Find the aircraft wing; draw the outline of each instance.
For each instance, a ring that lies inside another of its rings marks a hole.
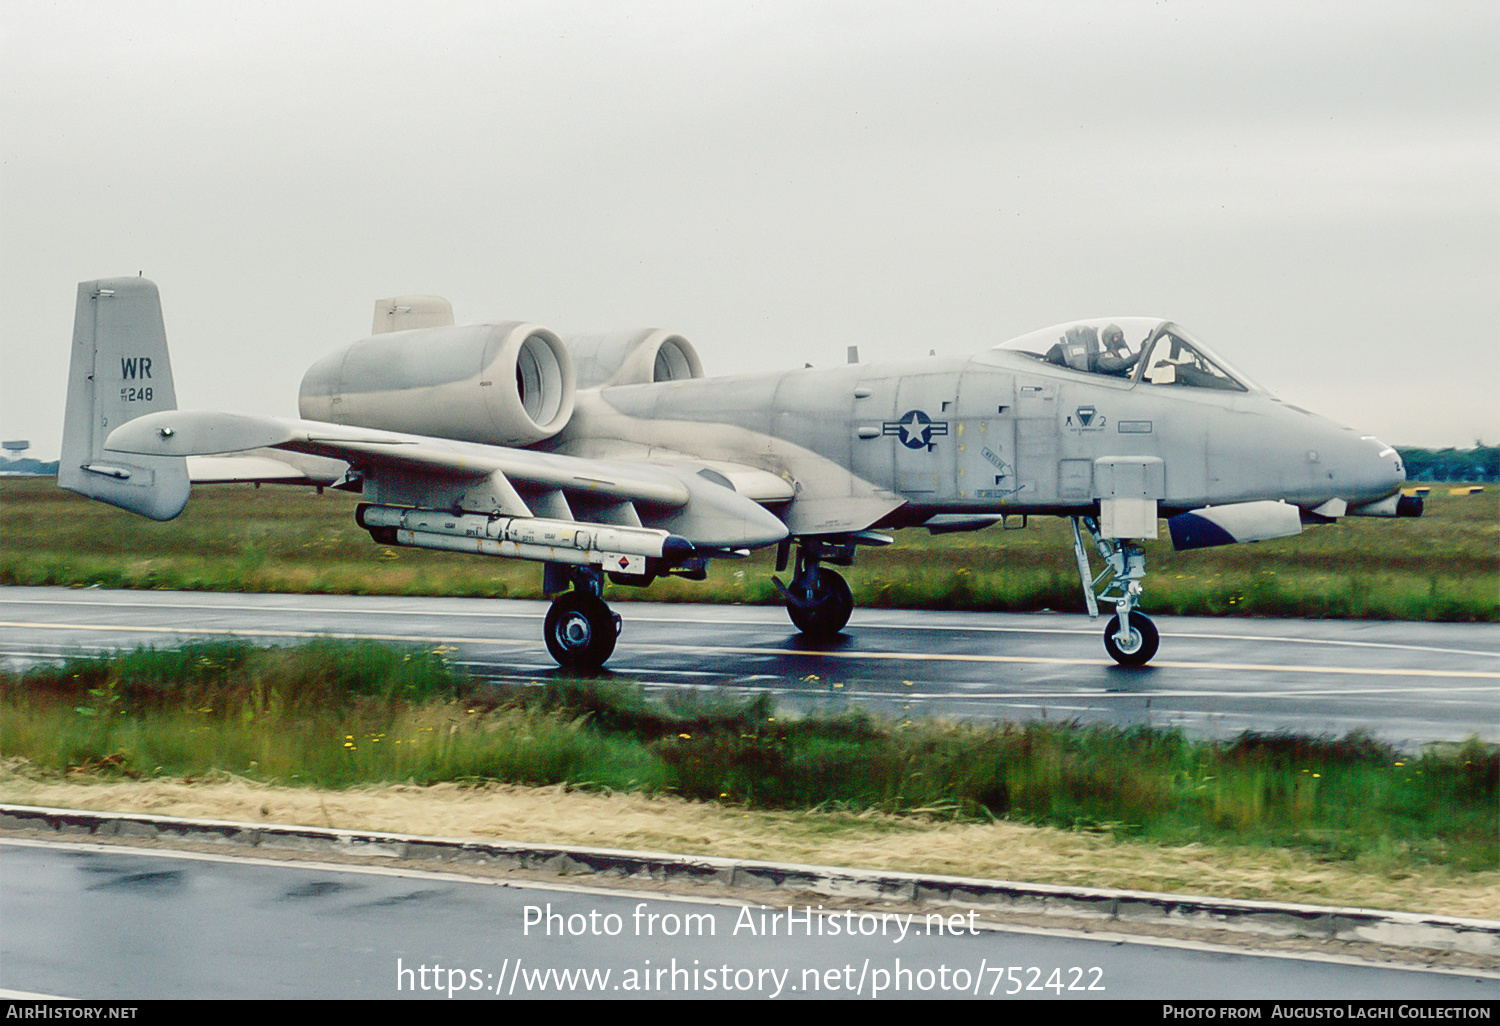
[[[337,461],[363,473],[401,472],[408,481],[430,482],[433,493],[461,482],[485,481],[501,512],[513,516],[547,515],[573,520],[572,506],[586,507],[608,522],[640,525],[640,506],[651,523],[701,546],[720,548],[753,547],[779,541],[788,534],[784,524],[760,504],[791,499],[791,484],[756,468],[688,460],[603,460],[310,421],[217,412],[167,410],[139,417],[113,430],[105,441],[105,450],[153,456],[209,457],[218,461],[198,466],[219,475],[194,480],[273,480],[331,485],[330,466]],[[254,451],[255,464],[238,470],[232,465]],[[300,463],[307,457],[320,457],[316,468]]]
[[[340,460],[270,449],[259,449],[227,455],[199,455],[187,457],[187,470],[190,482],[194,484],[237,483],[274,483],[326,487],[335,486],[346,479],[350,469],[347,463]]]

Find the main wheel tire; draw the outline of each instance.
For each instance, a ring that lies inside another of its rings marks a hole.
[[[1104,644],[1109,655],[1120,665],[1134,667],[1146,665],[1159,649],[1159,634],[1152,620],[1138,611],[1131,611],[1129,641],[1123,646],[1116,637],[1121,623],[1118,614],[1112,617],[1104,633]]]
[[[817,570],[811,602],[804,606],[788,605],[788,611],[793,624],[803,633],[816,638],[829,638],[840,632],[847,623],[852,613],[854,605],[852,594],[845,580],[835,572],[819,566]]]
[[[620,625],[619,619],[600,598],[582,592],[572,591],[556,599],[547,613],[544,625],[544,636],[548,649],[561,666],[576,670],[596,670],[612,655],[616,643]]]

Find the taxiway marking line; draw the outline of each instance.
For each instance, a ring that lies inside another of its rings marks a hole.
[[[271,613],[314,613],[347,616],[358,612],[348,607],[310,604],[270,605],[243,603],[216,603],[208,607],[190,602],[69,599],[20,599],[0,598],[0,605],[106,606],[111,608],[182,609]],[[1363,640],[1313,638],[1290,635],[1239,634],[1176,630],[1162,633],[1162,637],[1200,640],[1251,641],[1333,647],[1369,648],[1491,658],[1500,658],[1500,652]],[[1095,625],[1084,628],[1029,625],[886,623],[861,621],[854,625],[859,630],[898,630],[961,633],[1037,634],[1094,637],[1099,633]],[[631,612],[631,623],[648,623],[672,626],[726,626],[760,628],[785,626],[785,620],[771,613],[759,618],[740,616],[729,618],[651,616],[642,608]],[[375,610],[376,615],[409,617],[420,616],[459,619],[542,620],[544,612],[518,612],[420,609],[404,607]],[[402,596],[363,596],[367,598],[398,599]],[[655,604],[650,602],[638,604],[646,608]]]
[[[668,891],[641,891],[626,887],[594,886],[545,880],[497,879],[418,867],[322,862],[313,857],[274,859],[234,852],[216,853],[169,848],[151,849],[116,843],[80,842],[49,839],[0,839],[0,850],[6,847],[135,856],[223,864],[240,863],[274,869],[419,880],[627,900],[634,898],[652,902],[733,908],[753,908],[751,901]],[[1500,979],[1500,974],[1473,968],[1456,969],[1388,962],[1375,963],[1355,955],[1314,951],[1259,950],[1185,937],[1168,937],[1099,931],[1097,924],[1081,924],[1075,929],[1057,926],[1034,926],[1021,923],[976,921],[970,927],[990,933],[1218,953],[1234,956],[1322,963],[1427,974]],[[21,1000],[79,1000],[25,992],[0,990],[0,997]],[[836,906],[819,914],[837,916],[842,909]],[[1294,906],[1291,915],[1302,911],[1302,906]]]
[[[829,651],[752,647],[626,643],[619,647],[635,650],[734,655],[779,655],[853,660],[1089,666],[1113,666],[1113,660],[953,653],[920,653],[852,651]],[[422,644],[471,644],[536,647],[538,642],[491,638],[423,636],[300,631],[226,629],[0,621],[0,628],[215,636],[219,637],[366,640]],[[1229,671],[1500,680],[1500,672],[1489,671],[1370,667],[1306,666],[1297,665],[1160,661],[1149,665],[1159,669],[1187,669]]]

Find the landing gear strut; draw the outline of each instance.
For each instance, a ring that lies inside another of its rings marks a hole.
[[[1141,583],[1145,575],[1145,555],[1140,545],[1129,539],[1104,538],[1100,535],[1098,523],[1093,517],[1074,517],[1073,522],[1075,551],[1090,618],[1098,617],[1097,599],[1113,601],[1116,611],[1103,634],[1106,651],[1120,665],[1133,667],[1145,665],[1153,658],[1159,647],[1159,634],[1152,620],[1136,609],[1143,587]],[[1082,536],[1085,532],[1105,562],[1105,568],[1096,576],[1092,576]]]
[[[890,537],[866,531],[855,534],[820,538],[804,537],[794,540],[797,547],[795,567],[790,585],[784,585],[779,578],[773,577],[772,581],[785,599],[792,622],[804,634],[814,639],[825,640],[837,635],[848,622],[855,604],[849,586],[841,575],[821,565],[825,562],[840,566],[851,566],[856,545],[890,545]],[[777,571],[786,571],[791,540],[787,539],[778,550]]]
[[[544,636],[548,649],[561,666],[569,670],[589,671],[598,669],[612,655],[621,627],[621,620],[601,598],[603,575],[598,569],[590,567],[566,567],[565,572],[572,581],[572,589],[555,598],[544,621]],[[549,577],[557,564],[548,564]]]

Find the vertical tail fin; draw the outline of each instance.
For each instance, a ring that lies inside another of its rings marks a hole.
[[[177,408],[158,291],[155,283],[141,278],[117,278],[79,283],[68,391],[58,482],[64,488],[157,520],[170,520],[185,508],[190,487],[184,458],[115,453],[104,449],[105,440],[114,428],[144,414]]]

